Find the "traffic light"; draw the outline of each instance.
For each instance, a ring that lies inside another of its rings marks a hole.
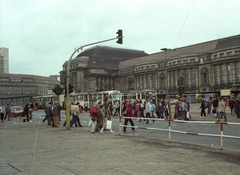
[[[73,92],[73,87],[74,89],[73,85],[70,84],[68,85],[69,89],[69,94]],[[67,97],[67,87],[65,85],[65,97]]]
[[[61,86],[57,84],[52,90],[56,95],[60,95],[63,91],[64,89],[60,87]]]
[[[122,34],[122,30],[120,29],[115,33],[118,34],[117,38],[119,39],[115,42],[121,44],[123,43],[122,38],[123,37]]]

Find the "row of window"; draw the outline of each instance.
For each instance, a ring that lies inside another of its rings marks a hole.
[[[221,58],[226,56],[239,55],[240,55],[240,50],[235,50],[237,51],[231,51],[223,52],[216,54],[215,54],[211,57],[215,59],[217,58]]]

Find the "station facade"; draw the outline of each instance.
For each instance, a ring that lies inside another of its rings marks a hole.
[[[151,91],[157,94],[166,94],[168,86],[168,93],[177,93],[179,86],[183,87],[186,94],[205,93],[219,93],[221,89],[230,89],[236,96],[240,91],[240,35],[234,36],[178,48],[165,50],[165,51],[149,55],[142,51],[135,50],[121,49],[99,46],[94,47],[79,54],[76,58],[72,60],[70,68],[70,82],[74,87],[74,92],[88,92],[108,90],[119,90],[123,92]],[[67,68],[67,60],[63,66],[61,73],[66,72]]]

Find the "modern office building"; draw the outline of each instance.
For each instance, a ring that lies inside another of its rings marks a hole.
[[[1,47],[0,50],[0,74],[7,73],[9,73],[9,49],[7,48]]]

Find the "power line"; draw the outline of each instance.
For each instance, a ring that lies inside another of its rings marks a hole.
[[[184,22],[179,34],[175,43],[175,44],[173,48],[175,48],[179,38],[181,34],[187,19],[189,15],[195,0],[193,0],[190,8]]]

